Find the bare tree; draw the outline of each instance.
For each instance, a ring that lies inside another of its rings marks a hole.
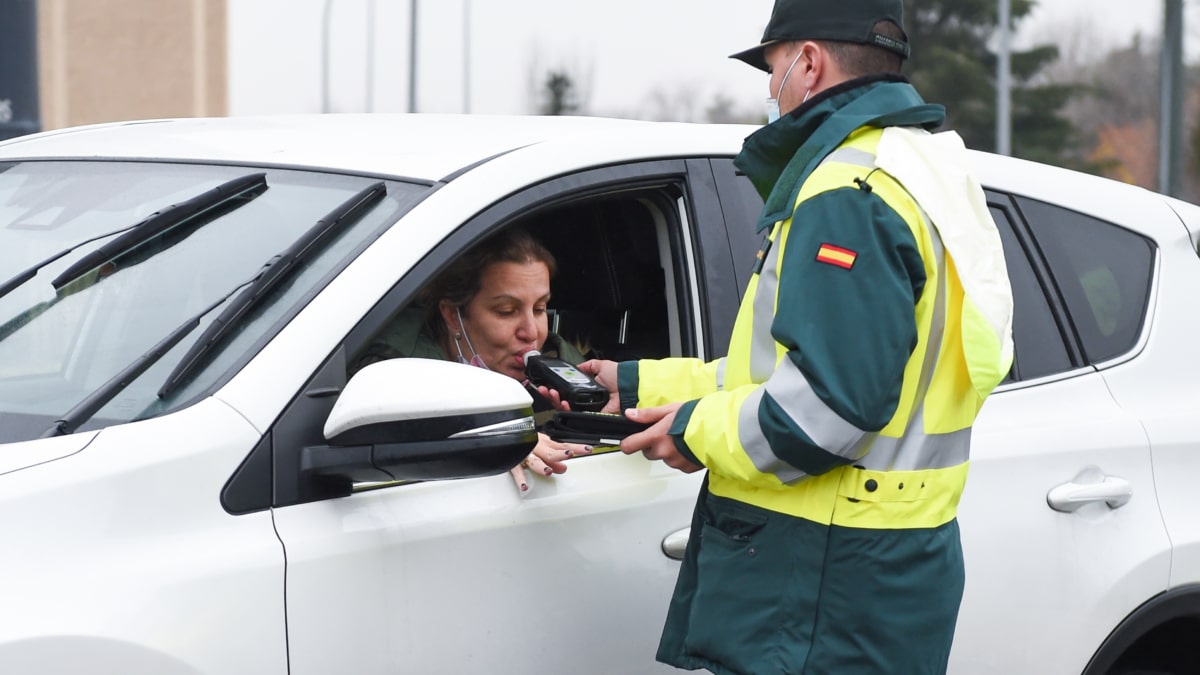
[[[593,69],[589,61],[583,65],[577,57],[555,59],[551,65],[545,65],[535,45],[527,69],[527,86],[530,111],[538,114],[559,115],[589,114]]]

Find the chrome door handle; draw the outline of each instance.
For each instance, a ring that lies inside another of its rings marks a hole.
[[[1115,476],[1105,475],[1098,469],[1093,468],[1084,471],[1071,481],[1052,488],[1047,495],[1047,502],[1052,509],[1062,512],[1073,512],[1085,505],[1097,502],[1103,502],[1113,509],[1123,506],[1129,502],[1133,492],[1131,483],[1127,480]]]
[[[684,556],[690,533],[690,527],[679,530],[668,535],[662,540],[662,549],[664,554],[668,557],[677,560],[682,560]]]

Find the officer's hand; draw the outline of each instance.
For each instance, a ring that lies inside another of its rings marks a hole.
[[[666,465],[686,473],[691,473],[701,470],[702,466],[696,465],[679,453],[673,438],[667,433],[673,422],[677,411],[682,403],[674,403],[653,408],[631,409],[626,411],[626,417],[637,422],[653,424],[650,428],[627,437],[619,444],[623,453],[630,454],[641,451],[649,460],[662,460]]]
[[[620,399],[618,389],[618,372],[617,361],[593,359],[583,362],[577,366],[581,371],[591,376],[602,386],[610,392],[609,400],[600,412],[615,414],[620,413]]]

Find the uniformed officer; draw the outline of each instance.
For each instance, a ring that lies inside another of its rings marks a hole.
[[[930,134],[945,122],[944,108],[926,104],[899,71],[909,53],[901,0],[777,0],[761,44],[733,56],[770,74],[769,124],[749,137],[736,162],[766,199],[758,227],[765,237],[761,263],[746,290],[726,357],[708,363],[684,358],[617,363],[593,360],[581,366],[613,391],[632,418],[655,425],[626,439],[621,446],[684,471],[708,470],[657,659],[680,667],[724,673],[938,673],[946,668],[965,576],[955,510],[966,481],[972,424],[985,399],[1012,365],[1011,293],[998,234],[978,184],[968,172],[961,138],[952,133]]]

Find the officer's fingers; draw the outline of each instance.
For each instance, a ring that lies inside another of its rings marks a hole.
[[[620,414],[620,403],[619,396],[615,393],[610,396],[609,401],[604,406],[600,412],[611,414]]]
[[[661,420],[674,413],[681,405],[677,403],[673,403],[655,407],[643,408],[630,408],[625,411],[626,417],[635,421],[646,424],[652,424]]]

